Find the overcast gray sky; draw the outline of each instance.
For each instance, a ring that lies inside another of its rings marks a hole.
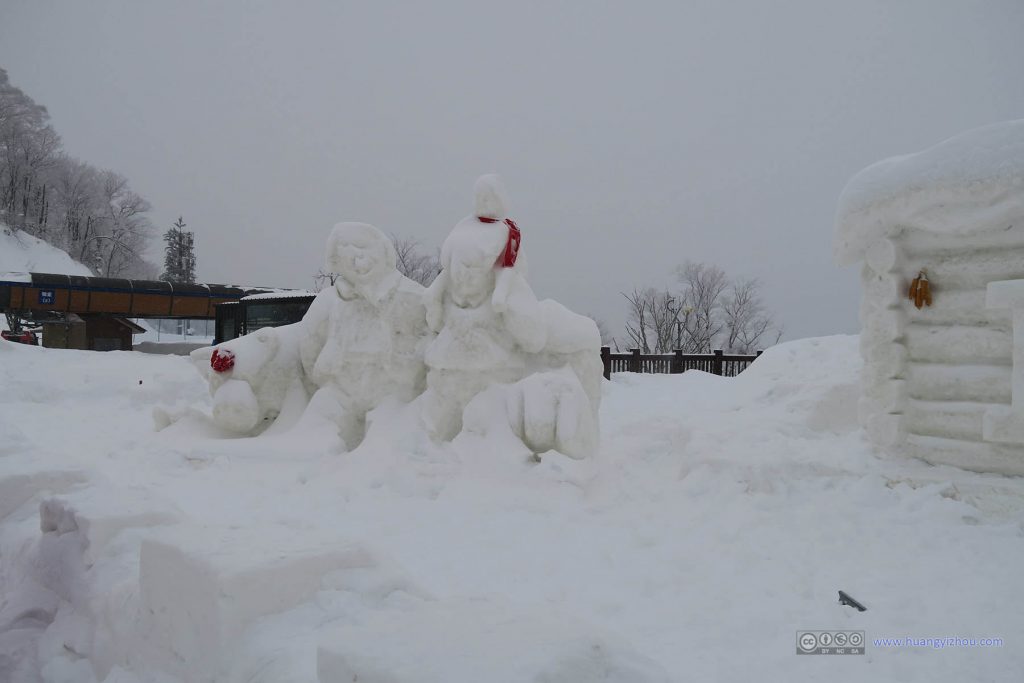
[[[718,264],[731,274],[761,278],[766,301],[786,327],[786,338],[856,331],[859,294],[855,269],[838,270],[830,256],[836,199],[849,176],[880,158],[921,149],[968,128],[1024,115],[1024,2],[1020,0],[843,0],[696,2],[217,2],[47,2],[0,0],[0,62],[14,83],[48,108],[69,154],[122,173],[154,206],[153,221],[161,232],[181,213],[196,236],[201,279],[307,288],[320,264],[327,231],[339,220],[362,220],[435,248],[471,206],[472,181],[486,171],[503,175],[529,253],[534,290],[604,320],[618,334],[627,313],[620,293],[635,286],[670,284],[674,266],[688,259]]]

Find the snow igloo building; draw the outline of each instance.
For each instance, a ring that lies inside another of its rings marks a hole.
[[[841,196],[836,220],[835,257],[842,266],[862,262],[861,351],[865,361],[858,415],[871,441],[888,452],[977,471],[1024,475],[1024,119],[971,130],[917,154],[888,159],[864,169],[850,181]]]

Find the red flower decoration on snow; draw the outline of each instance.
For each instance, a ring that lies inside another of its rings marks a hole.
[[[220,373],[230,371],[234,366],[234,353],[229,350],[222,350],[214,349],[211,359],[211,368],[216,372]]]

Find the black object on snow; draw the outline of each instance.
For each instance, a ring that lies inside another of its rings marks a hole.
[[[841,605],[853,607],[862,612],[868,609],[859,602],[840,589],[838,592],[839,596],[839,602]]]

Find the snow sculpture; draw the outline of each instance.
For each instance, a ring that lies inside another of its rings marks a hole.
[[[441,249],[442,272],[428,290],[398,273],[393,243],[376,228],[362,223],[338,223],[328,241],[327,269],[340,275],[333,286],[319,293],[300,323],[262,330],[225,343],[195,358],[211,364],[207,374],[214,399],[213,418],[218,425],[237,434],[256,435],[274,424],[282,429],[297,421],[301,430],[334,427],[348,449],[356,447],[365,435],[367,414],[390,397],[406,403],[419,397],[418,409],[432,438],[448,442],[464,431],[488,438],[501,430],[514,436],[535,454],[554,449],[577,458],[596,449],[601,383],[600,339],[595,323],[550,300],[538,301],[526,280],[526,263],[519,249],[521,233],[507,214],[504,191],[497,176],[482,176],[476,183],[476,211],[454,227]]]
[[[885,160],[863,170],[850,181],[840,197],[835,240],[836,259],[845,266],[862,260],[861,350],[865,361],[859,416],[871,441],[888,452],[975,470],[1024,475],[1024,155],[1024,119],[968,131],[920,153]]]
[[[426,348],[427,390],[421,401],[424,421],[433,438],[450,441],[465,427],[478,433],[490,430],[489,419],[495,409],[503,413],[508,428],[536,453],[552,449],[580,458],[596,446],[601,373],[599,335],[594,321],[573,313],[554,301],[538,301],[526,280],[525,259],[519,250],[520,234],[514,222],[507,218],[507,201],[499,178],[490,174],[477,180],[475,188],[475,211],[455,226],[441,248],[442,272],[427,291],[427,324],[437,335]],[[473,418],[464,425],[464,411]],[[466,410],[478,395],[478,404]],[[484,392],[497,384],[503,387]]]
[[[422,357],[422,346],[426,333],[423,287],[397,272],[395,251],[391,240],[373,226],[360,223],[342,223],[335,227],[328,244],[328,269],[340,275],[321,304],[319,296],[302,322],[309,330],[300,350],[303,368],[318,389],[306,413],[330,417],[338,421],[345,444],[351,449],[363,438],[366,414],[390,396],[407,403],[423,391],[425,372]]]
[[[213,400],[213,416],[216,423],[228,431],[243,434],[261,431],[277,417],[290,389],[306,394],[301,379],[301,369],[298,357],[294,351],[298,329],[276,328],[264,328],[250,335],[226,342],[216,347],[210,360],[211,370],[207,375]]]
[[[423,287],[400,274],[396,268],[396,256],[392,242],[374,226],[361,223],[341,223],[335,226],[327,242],[327,269],[339,275],[333,286],[320,291],[300,323],[260,331],[222,344],[214,349],[223,371],[210,373],[210,384],[214,397],[214,420],[224,428],[241,433],[257,433],[278,415],[289,395],[312,396],[299,423],[307,429],[325,421],[336,425],[347,448],[354,448],[363,438],[366,414],[388,397],[408,402],[422,392],[425,373],[421,349],[426,333]]]

